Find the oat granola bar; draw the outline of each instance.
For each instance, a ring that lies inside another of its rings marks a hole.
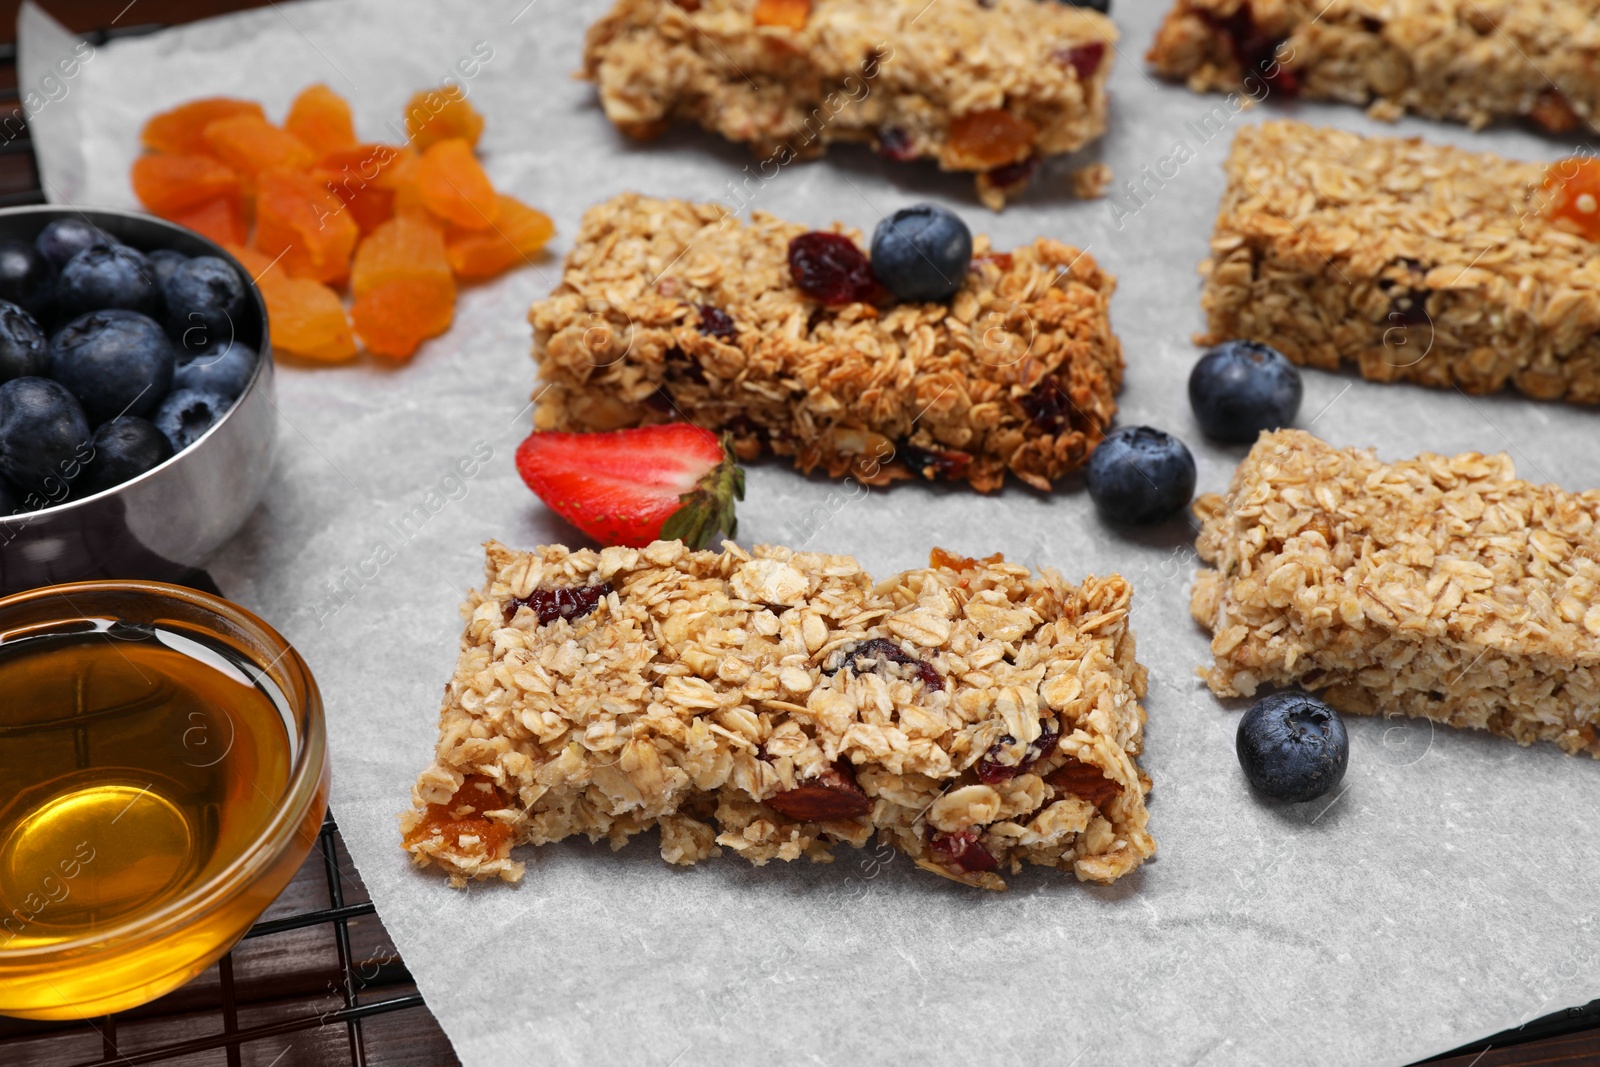
[[[1374,116],[1391,120],[1406,110],[1430,118],[1461,121],[1477,128],[1499,118],[1524,118],[1553,133],[1589,128],[1600,114],[1600,2],[1584,0],[1178,0],[1160,28],[1147,58],[1160,75],[1185,81],[1197,92],[1246,90],[1253,98],[1303,96],[1369,106]]]
[[[1118,575],[1069,586],[1057,572],[933,552],[931,565],[876,584],[847,556],[798,553],[775,547],[693,552],[677,541],[595,552],[547,545],[527,554],[489,543],[486,585],[468,599],[460,658],[444,699],[436,762],[421,776],[401,827],[416,864],[441,866],[457,886],[469,878],[521,878],[510,848],[582,835],[620,847],[634,834],[657,827],[664,860],[688,865],[728,849],[760,865],[772,859],[828,861],[837,842],[861,846],[875,833],[931,872],[994,890],[1025,862],[1071,870],[1080,879],[1110,882],[1153,855],[1144,800],[1151,785],[1134,760],[1142,746],[1145,670],[1136,663],[1128,618],[1131,589]]]
[[[1271,344],[1297,363],[1328,369],[1353,362],[1369,380],[1404,380],[1486,394],[1510,385],[1535,398],[1600,402],[1600,291],[1595,242],[1558,228],[1541,211],[1546,167],[1409,139],[1370,137],[1293,122],[1271,122],[1239,130],[1226,166],[1228,182],[1212,238],[1203,301],[1209,326],[1205,344],[1238,337]]]
[[[1600,755],[1600,491],[1572,493],[1519,480],[1508,456],[1425,454],[1405,462],[1381,463],[1370,450],[1336,449],[1301,430],[1264,434],[1239,467],[1225,496],[1203,495],[1194,506],[1202,525],[1196,551],[1210,567],[1199,572],[1191,604],[1193,616],[1213,632],[1214,665],[1202,673],[1218,696],[1251,696],[1262,685],[1298,685],[1320,691],[1335,708],[1353,713],[1417,716],[1458,727],[1488,730],[1520,742],[1552,741],[1568,752]]]
[[[534,425],[540,430],[604,430],[677,419],[731,432],[740,455],[748,460],[765,449],[794,458],[797,466],[878,485],[905,476],[963,480],[984,491],[1001,487],[1007,471],[1040,489],[1085,462],[1115,413],[1124,362],[1107,313],[1116,281],[1083,252],[1045,238],[1007,253],[994,253],[981,235],[962,289],[947,303],[852,304],[826,308],[796,288],[788,264],[789,243],[808,229],[759,212],[743,224],[720,206],[624,194],[587,212],[558,286],[530,312],[541,379]],[[860,245],[860,233],[836,228]]]
[[[1107,88],[1117,33],[1108,17],[1049,0],[966,0],[932,3],[927,0],[622,0],[588,32],[584,74],[596,84],[605,113],[625,134],[653,137],[674,121],[687,121],[756,150],[763,181],[794,160],[819,154],[830,141],[866,142],[893,160],[933,159],[945,170],[978,172],[979,196],[998,210],[1008,194],[1024,186],[1041,157],[1074,151],[1102,135],[1106,128]]]

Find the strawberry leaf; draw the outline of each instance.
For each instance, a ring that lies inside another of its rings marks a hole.
[[[680,539],[689,547],[697,550],[709,547],[718,531],[725,531],[729,539],[736,537],[737,529],[735,502],[744,500],[745,484],[744,472],[735,459],[730,436],[724,435],[721,445],[725,458],[703,477],[697,487],[680,497],[680,507],[663,523],[659,536],[665,540]]]

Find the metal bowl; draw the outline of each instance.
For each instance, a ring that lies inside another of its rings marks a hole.
[[[31,206],[0,210],[0,237],[31,241],[47,223],[62,217],[81,217],[123,243],[145,252],[167,247],[189,256],[213,255],[230,262],[246,281],[249,293],[245,314],[234,325],[235,339],[256,349],[261,357],[249,386],[230,409],[196,442],[159,466],[134,479],[97,494],[28,513],[0,517],[0,595],[44,585],[98,578],[180,579],[200,566],[238,530],[260,499],[270,472],[277,422],[273,394],[273,370],[265,305],[247,270],[218,244],[178,225],[136,212],[49,206]]]

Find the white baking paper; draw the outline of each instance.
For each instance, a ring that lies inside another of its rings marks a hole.
[[[1395,133],[1354,109],[1293,104],[1241,110],[1151,79],[1142,61],[1164,3],[1114,0],[1121,35],[1110,133],[1081,159],[1051,162],[1031,192],[999,216],[974,203],[967,178],[890,164],[849,147],[761,180],[744,150],[687,130],[641,146],[615,133],[576,70],[583,31],[607,0],[348,0],[281,4],[101,47],[33,118],[51,199],[131,207],[127,173],[144,117],[192,97],[220,93],[259,98],[276,118],[302,86],[321,80],[352,100],[364,137],[389,140],[409,94],[455,76],[488,119],[482,155],[496,185],[551,213],[559,229],[547,260],[462,294],[455,327],[406,366],[282,367],[277,471],[261,509],[212,567],[223,589],[282,629],[311,662],[326,697],[338,821],[382,917],[465,1064],[715,1063],[1402,1064],[1600,994],[1595,763],[1406,720],[1354,719],[1349,773],[1336,796],[1301,806],[1268,806],[1249,795],[1232,750],[1239,708],[1219,704],[1193,675],[1209,650],[1186,608],[1194,561],[1185,520],[1131,535],[1100,524],[1076,479],[1049,496],[1016,486],[990,497],[951,487],[905,486],[881,492],[796,474],[780,461],[752,465],[740,539],[855,554],[879,575],[923,563],[932,544],[1082,573],[1120,571],[1135,582],[1140,656],[1150,670],[1147,768],[1158,859],[1109,889],[1030,869],[1004,895],[981,894],[917,871],[901,856],[843,849],[832,866],[715,860],[684,871],[660,862],[653,837],[622,850],[576,842],[532,852],[524,883],[450,891],[435,871],[413,871],[399,847],[396,818],[434,748],[437,699],[455,661],[462,591],[480,581],[480,542],[494,536],[519,547],[578,538],[522,486],[512,464],[534,378],[525,308],[552,286],[583,209],[622,190],[752,205],[819,226],[838,218],[869,231],[884,213],[915,200],[940,200],[1009,248],[1042,234],[1083,245],[1120,279],[1112,313],[1129,361],[1120,420],[1172,429],[1194,448],[1202,491],[1221,490],[1243,450],[1204,442],[1184,398],[1200,316],[1196,264],[1205,256],[1233,128],[1287,113],[1351,129]],[[1506,396],[1486,399],[1309,371],[1299,425],[1339,444],[1372,445],[1390,459],[1425,451],[1510,450],[1524,475],[1578,489],[1600,485],[1600,412]],[[1407,120],[1398,131],[1530,158],[1560,158],[1573,146],[1516,131],[1485,132]],[[23,80],[36,82],[69,44],[33,9],[23,15]],[[1080,203],[1064,192],[1068,171],[1098,157],[1117,173],[1112,198]]]

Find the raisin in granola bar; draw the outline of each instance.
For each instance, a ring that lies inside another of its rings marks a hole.
[[[1369,106],[1374,116],[1391,120],[1406,110],[1430,118],[1460,121],[1477,128],[1499,118],[1524,118],[1553,133],[1588,128],[1600,117],[1600,5],[1594,0],[1179,0],[1163,22],[1147,58],[1162,76],[1185,80],[1196,92],[1246,90],[1253,98],[1303,96]]]
[[[757,151],[763,179],[798,158],[818,155],[830,141],[868,142],[893,160],[933,159],[945,170],[977,171],[979,195],[993,208],[1025,185],[1042,157],[1076,150],[1104,134],[1116,29],[1104,15],[1042,0],[965,0],[931,3],[926,0],[622,0],[588,32],[584,74],[596,84],[606,116],[630,136],[652,137],[674,121],[689,121]]]
[[[635,833],[658,827],[663,859],[688,865],[728,849],[760,865],[772,859],[828,861],[837,842],[861,846],[875,833],[931,872],[993,890],[1025,862],[1071,870],[1081,879],[1112,882],[1153,854],[1144,797],[1151,785],[1134,760],[1142,748],[1144,678],[1128,623],[1131,588],[1117,575],[1069,586],[1056,572],[935,552],[930,566],[874,584],[853,558],[769,548],[693,552],[675,541],[590,552],[547,546],[527,554],[489,543],[486,585],[468,599],[460,659],[445,696],[436,762],[422,774],[402,824],[405,844],[419,865],[438,864],[458,886],[468,878],[520,878],[510,848],[582,835],[620,847]]]
[[[947,303],[901,303],[882,307],[859,301],[828,308],[800,291],[790,273],[789,247],[807,229],[758,212],[745,225],[720,206],[624,194],[587,212],[558,287],[530,312],[541,379],[534,425],[541,430],[604,430],[679,419],[731,433],[740,456],[749,460],[765,449],[794,458],[798,467],[879,484],[907,476],[967,481],[983,491],[1001,487],[1007,471],[1040,489],[1085,462],[1115,413],[1124,362],[1107,314],[1115,282],[1088,254],[1044,238],[1008,253],[992,252],[985,237],[976,237],[974,261],[959,292]],[[859,246],[859,233],[838,229]]]
[[[1195,547],[1211,568],[1200,571],[1190,603],[1194,617],[1213,632],[1214,666],[1202,672],[1218,696],[1251,696],[1263,683],[1319,689],[1334,707],[1353,713],[1422,716],[1451,726],[1488,730],[1520,742],[1551,741],[1570,753],[1600,754],[1600,491],[1571,493],[1518,480],[1509,456],[1424,454],[1411,461],[1383,464],[1369,450],[1337,449],[1300,430],[1264,434],[1237,470],[1226,496],[1204,495],[1194,506],[1203,526]]]
[[[1212,238],[1203,302],[1209,324],[1205,344],[1238,337],[1271,344],[1296,363],[1329,369],[1354,362],[1366,378],[1382,381],[1407,380],[1474,393],[1496,392],[1508,384],[1535,398],[1600,402],[1600,285],[1594,278],[1596,243],[1557,227],[1544,213],[1546,167],[1407,139],[1370,137],[1293,122],[1271,122],[1239,130],[1226,166],[1228,182]]]

